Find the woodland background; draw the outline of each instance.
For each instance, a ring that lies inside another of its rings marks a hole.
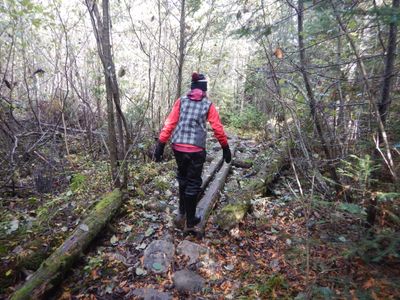
[[[256,159],[268,161],[267,150],[273,146],[287,155],[289,178],[283,193],[301,204],[305,219],[302,225],[309,235],[313,225],[308,222],[315,212],[328,214],[330,225],[355,235],[351,238],[339,237],[347,259],[358,262],[371,271],[378,264],[386,269],[377,271],[386,278],[362,283],[358,297],[396,297],[395,288],[399,283],[398,274],[391,273],[399,266],[400,187],[399,182],[400,143],[398,29],[400,18],[399,0],[269,0],[203,1],[195,0],[107,1],[61,1],[5,0],[0,3],[0,272],[0,294],[7,295],[57,247],[101,194],[115,187],[126,188],[133,196],[144,193],[141,184],[155,166],[151,161],[152,148],[165,118],[176,99],[189,89],[191,71],[198,71],[207,75],[210,99],[216,104],[224,124],[233,135],[255,139],[263,148]],[[293,297],[307,287],[311,296],[310,243],[304,253],[306,278],[300,287],[284,287],[286,297]],[[262,295],[262,285],[256,285],[247,295]],[[329,291],[319,288],[315,293],[328,294],[335,289],[334,284]],[[165,189],[162,179],[154,189]],[[356,288],[347,288],[348,295],[352,294]]]

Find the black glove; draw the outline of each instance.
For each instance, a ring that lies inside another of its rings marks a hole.
[[[161,162],[165,146],[165,145],[166,144],[159,141],[158,142],[155,149],[154,154],[154,158],[155,162]]]
[[[228,144],[227,146],[226,146],[222,148],[223,150],[223,159],[224,159],[226,163],[230,163],[232,158],[231,156],[231,152]]]

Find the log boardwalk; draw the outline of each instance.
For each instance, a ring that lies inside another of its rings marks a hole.
[[[231,163],[227,164],[225,163],[215,176],[214,180],[210,184],[204,195],[199,202],[197,206],[197,210],[196,212],[197,216],[201,217],[201,221],[198,227],[200,228],[199,237],[205,236],[204,235],[205,228],[210,214],[220,194],[220,190],[222,189],[224,185],[230,169],[231,167]],[[234,157],[236,147],[234,143],[231,149],[232,157]]]

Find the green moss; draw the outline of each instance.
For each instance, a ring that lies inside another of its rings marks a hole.
[[[46,260],[42,263],[40,267],[26,283],[13,295],[11,299],[28,299],[36,297],[35,292],[36,291],[40,294],[44,291],[51,285],[56,284],[63,273],[65,273],[80,254],[80,251],[86,247],[101,228],[97,226],[105,216],[106,208],[109,208],[114,211],[119,207],[122,199],[122,193],[119,189],[115,189],[114,191],[104,196],[96,205],[94,209],[90,214],[83,222],[89,229],[88,236],[83,240],[78,243],[69,244],[67,243],[72,243],[72,239],[79,238],[79,231],[76,231]],[[107,217],[112,217],[113,213],[112,211]]]
[[[104,208],[109,206],[112,202],[116,201],[122,197],[122,193],[121,190],[117,189],[114,189],[114,190],[106,195],[96,204],[95,209],[95,210],[99,212],[103,210],[104,210]]]
[[[248,158],[243,161],[248,164],[253,164],[254,160],[249,158]]]
[[[243,203],[233,204],[229,204],[222,208],[219,214],[218,213],[217,223],[220,227],[227,230],[233,227],[234,226],[243,219],[250,207],[250,205],[247,201]]]
[[[3,255],[8,253],[9,252],[9,248],[5,245],[0,245],[0,255]]]

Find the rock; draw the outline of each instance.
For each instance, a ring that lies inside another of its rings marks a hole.
[[[149,300],[168,300],[172,299],[172,296],[168,293],[164,292],[160,292],[152,288],[139,288],[141,289],[136,289],[129,293],[129,294],[128,298],[132,296],[136,296],[140,299]]]
[[[145,236],[141,233],[137,234],[138,233],[130,233],[126,239],[127,242],[133,245],[139,245],[143,240]]]
[[[163,273],[167,272],[172,262],[175,250],[173,243],[165,240],[156,240],[151,242],[144,252],[144,266],[146,269],[155,273]]]
[[[270,266],[273,270],[274,271],[278,271],[280,270],[279,261],[278,259],[275,259],[270,262]]]
[[[188,266],[197,262],[200,256],[205,254],[208,255],[209,251],[206,247],[200,245],[189,241],[188,240],[184,240],[179,244],[177,248],[177,252],[179,255],[183,255],[189,258],[189,259]]]
[[[156,199],[153,199],[151,200],[145,204],[145,209],[151,211],[159,212],[163,212],[166,210],[167,204],[165,201],[161,201]]]
[[[205,280],[200,276],[192,271],[186,270],[182,270],[177,272],[173,275],[173,281],[175,286],[178,291],[183,292],[199,292],[203,289],[205,282]]]

